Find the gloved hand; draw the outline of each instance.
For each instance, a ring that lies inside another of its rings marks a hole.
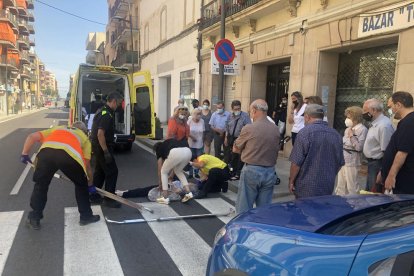
[[[96,194],[97,192],[96,187],[93,185],[89,186],[88,185],[88,190],[90,194]]]
[[[113,158],[110,152],[108,151],[104,151],[104,155],[105,163],[108,164],[112,163],[113,162]]]
[[[32,164],[31,157],[30,159],[29,155],[22,154],[20,158],[20,161],[25,164],[29,164],[28,163]]]

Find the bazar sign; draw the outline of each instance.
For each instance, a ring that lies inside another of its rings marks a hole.
[[[366,14],[361,14],[359,22],[358,38],[385,33],[414,26],[414,2],[406,2],[401,4],[401,3],[383,8]]]

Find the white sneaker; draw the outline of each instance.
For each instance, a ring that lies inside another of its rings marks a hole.
[[[124,191],[120,190],[116,190],[115,193],[117,195],[120,197],[122,197],[125,192],[128,192],[128,190],[122,190]]]
[[[192,192],[190,192],[186,194],[185,195],[182,200],[183,204],[184,203],[188,201],[193,198],[193,196]]]
[[[168,205],[170,202],[169,198],[165,198],[162,196],[156,199],[157,203],[164,204]]]

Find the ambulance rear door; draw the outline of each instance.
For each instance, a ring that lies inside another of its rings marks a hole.
[[[131,99],[133,119],[133,124],[136,136],[148,138],[155,138],[155,125],[154,102],[154,96],[152,86],[151,76],[149,71],[141,71],[133,74]]]

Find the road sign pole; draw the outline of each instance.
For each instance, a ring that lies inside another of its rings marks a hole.
[[[218,99],[220,100],[224,100],[224,77],[225,79],[224,72],[224,64],[220,63],[219,66],[219,92]],[[225,37],[225,21],[226,15],[225,0],[221,0],[221,18],[220,33],[221,39],[224,39]]]

